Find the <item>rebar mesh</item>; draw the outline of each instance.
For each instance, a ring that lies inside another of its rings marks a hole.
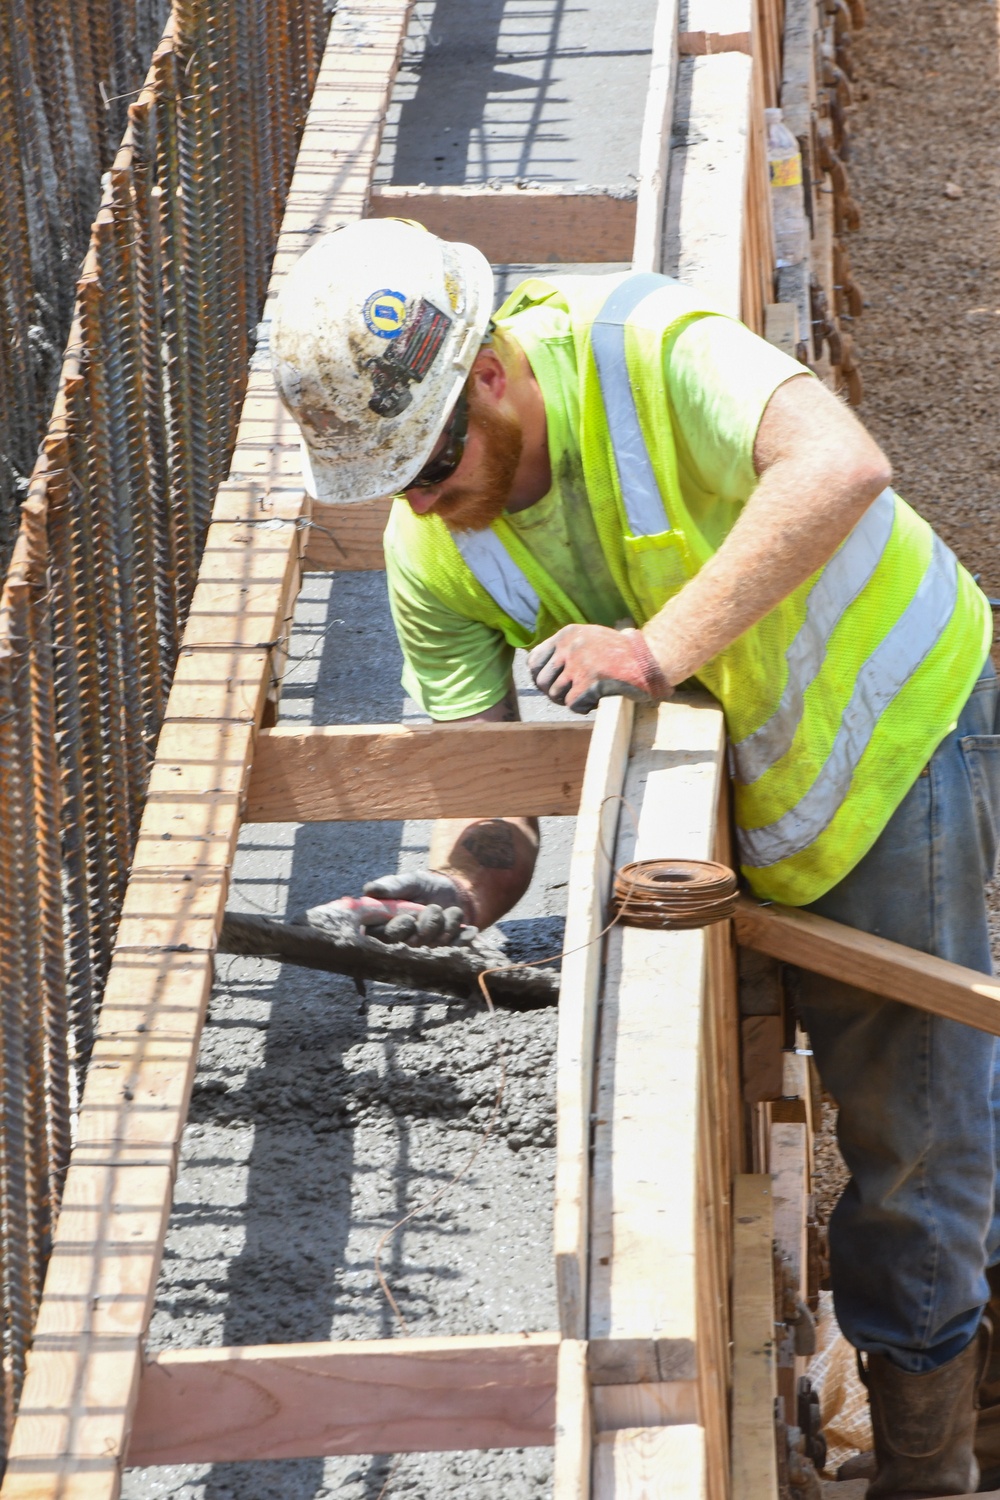
[[[101,173],[110,166],[127,121],[128,102],[135,98],[170,8],[167,0],[0,0],[0,243],[3,247],[0,281],[0,568],[6,568],[17,531],[17,506],[24,495],[58,383],[60,356],[72,316],[75,282],[101,192]]]
[[[15,1410],[69,1148],[71,1111],[81,1089],[163,711],[215,491],[227,472],[271,256],[327,25],[323,0],[281,0],[282,34],[277,38],[271,0],[177,0],[109,171],[81,273],[55,405],[30,482],[0,603],[0,1292],[3,1306],[0,1376],[0,1452]],[[32,46],[72,59],[80,77],[118,78],[92,62],[137,44],[122,20],[142,12],[140,0],[51,0],[37,31],[26,29],[22,0],[0,2],[0,194],[7,192],[17,102],[11,80]],[[80,131],[93,144],[107,124],[104,103],[54,89],[47,118],[68,135],[48,138],[72,157]],[[0,232],[22,258],[9,273],[30,285],[32,228],[16,194]],[[0,340],[0,382],[30,378],[16,341]]]

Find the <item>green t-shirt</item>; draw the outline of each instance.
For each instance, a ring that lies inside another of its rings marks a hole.
[[[774,390],[791,376],[804,374],[803,367],[732,319],[709,314],[685,326],[667,342],[664,353],[664,397],[669,409],[677,451],[679,484],[685,502],[713,547],[721,545],[757,482],[752,456],[759,421]],[[506,517],[528,549],[579,610],[583,621],[612,626],[629,614],[605,561],[585,490],[579,441],[579,389],[574,346],[567,313],[544,302],[514,315],[502,325],[520,343],[529,360],[545,402],[552,487],[536,505]],[[408,694],[435,720],[453,720],[484,711],[505,696],[509,683],[514,650],[496,629],[462,616],[440,602],[406,560],[387,545],[386,564],[391,608],[404,657],[403,685]]]

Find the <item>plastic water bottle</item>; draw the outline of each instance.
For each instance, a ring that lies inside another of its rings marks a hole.
[[[765,111],[767,124],[767,146],[776,259],[778,268],[793,265],[805,259],[808,243],[802,176],[802,161],[797,141],[784,122],[780,108],[769,108]]]

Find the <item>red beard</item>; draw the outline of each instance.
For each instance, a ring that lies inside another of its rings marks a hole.
[[[502,411],[481,396],[473,385],[469,395],[469,424],[480,436],[481,446],[475,479],[436,503],[432,510],[454,531],[479,531],[487,529],[504,511],[510,499],[514,478],[522,453],[523,435],[519,417],[512,411]]]

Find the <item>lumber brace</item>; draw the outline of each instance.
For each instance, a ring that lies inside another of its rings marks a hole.
[[[172,1350],[157,1355],[144,1365],[127,1463],[134,1465],[221,1462],[377,1453],[421,1452],[552,1445],[559,1336],[553,1332],[500,1335]]]
[[[250,779],[244,818],[248,822],[294,822],[514,816],[576,816],[592,729],[590,722],[344,725],[314,727],[282,726],[259,733]]]
[[[143,1364],[127,1463],[136,1466],[250,1461],[376,1453],[431,1452],[516,1447],[577,1445],[580,1472],[590,1468],[591,1402],[608,1382],[609,1359],[604,1340],[563,1340],[556,1331],[529,1333],[165,1350]],[[693,1423],[698,1403],[692,1389],[671,1417]]]
[[[1000,1036],[1000,980],[800,909],[774,905],[766,906],[742,896],[734,919],[738,944],[867,991]]]

